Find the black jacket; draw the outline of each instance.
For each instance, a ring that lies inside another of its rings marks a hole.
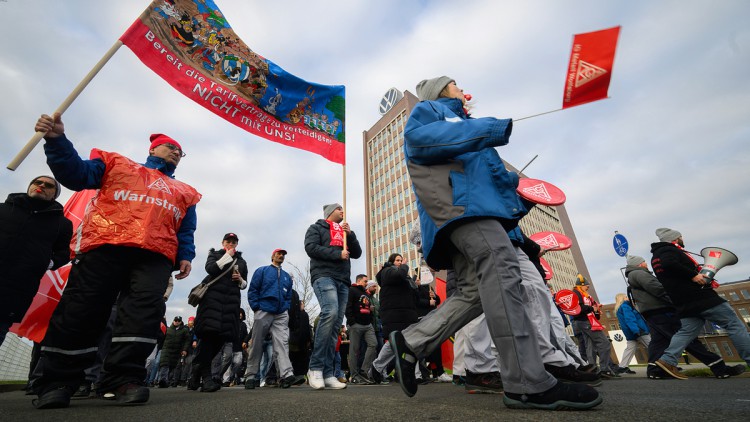
[[[426,315],[433,310],[437,308],[440,303],[440,298],[436,293],[434,299],[436,304],[433,306],[430,305],[430,285],[419,285],[417,292],[417,309],[418,317],[422,317]]]
[[[195,324],[195,333],[198,338],[209,336],[217,336],[229,341],[234,341],[238,337],[239,323],[239,312],[241,300],[241,293],[238,283],[232,280],[232,270],[230,270],[210,287],[206,292],[197,309]],[[227,252],[223,249],[218,250],[210,249],[205,268],[208,274],[203,281],[205,283],[209,282],[222,273],[227,267],[221,268],[215,263]],[[238,259],[235,265],[239,265],[239,272],[243,279],[247,280],[248,273],[247,264],[238,250],[233,257]]]
[[[304,241],[305,250],[310,259],[310,272],[312,283],[322,277],[329,277],[347,285],[350,285],[351,271],[351,259],[358,259],[362,254],[362,250],[354,232],[347,233],[347,247],[350,254],[350,260],[341,260],[341,251],[344,249],[340,246],[331,246],[330,227],[329,223],[324,219],[320,219],[309,227],[306,233]]]
[[[164,366],[175,367],[179,361],[180,358],[183,351],[187,352],[191,346],[192,338],[189,328],[183,324],[180,324],[177,328],[174,323],[167,328],[161,352],[159,365]]]
[[[345,313],[348,325],[358,324],[363,325],[368,325],[372,323],[372,312],[370,307],[372,303],[370,295],[366,291],[364,287],[360,285],[352,285],[349,289],[349,295]]]
[[[22,320],[32,301],[39,287],[40,281],[52,261],[52,269],[56,269],[70,261],[69,245],[72,235],[72,223],[64,217],[62,205],[55,201],[48,201],[32,198],[24,193],[15,193],[9,195],[4,203],[0,204],[0,268],[4,268],[0,276],[0,322],[18,322]]]
[[[651,245],[652,259],[652,267],[657,278],[661,282],[681,317],[697,316],[703,311],[725,302],[710,286],[702,286],[690,280],[699,272],[695,262],[676,246],[669,242],[656,242]]]
[[[380,312],[381,320],[384,326],[395,323],[405,323],[410,324],[418,321],[417,305],[416,304],[418,300],[417,289],[413,281],[409,275],[409,267],[405,263],[397,267],[387,263],[376,275],[376,280],[381,287],[380,294]]]

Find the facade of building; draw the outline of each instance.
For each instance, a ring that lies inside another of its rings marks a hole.
[[[0,381],[24,381],[28,379],[29,370],[32,347],[29,341],[20,338],[12,333],[8,333],[3,343],[0,347]]]
[[[372,276],[376,274],[391,253],[400,253],[411,268],[419,268],[420,258],[415,247],[409,243],[408,235],[412,227],[419,224],[415,198],[403,155],[404,129],[411,110],[419,102],[418,98],[408,91],[401,93],[392,88],[383,98],[380,109],[382,117],[368,130],[363,133],[363,149],[365,190],[366,232],[365,247],[367,258],[367,271]],[[521,228],[528,235],[543,231],[552,231],[564,234],[572,240],[572,246],[569,250],[548,252],[544,257],[553,269],[554,277],[549,281],[554,290],[572,287],[576,274],[580,273],[591,280],[569,219],[564,206],[553,207],[538,205],[521,221]],[[597,296],[592,282],[591,295]],[[506,163],[508,170],[517,171],[512,166]]]

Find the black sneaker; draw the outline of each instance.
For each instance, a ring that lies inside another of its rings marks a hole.
[[[726,366],[724,372],[719,374],[714,374],[716,378],[725,379],[730,377],[739,375],[745,372],[746,368],[744,364],[740,364],[732,366]]]
[[[245,383],[245,389],[255,389],[256,385],[255,379],[248,378]]]
[[[597,373],[583,372],[571,365],[564,367],[559,367],[552,365],[545,364],[545,370],[560,381],[571,383],[585,384],[593,387],[600,386],[602,382],[600,377]]]
[[[632,375],[637,373],[628,367],[617,367],[617,373],[620,374],[628,374]]]
[[[598,372],[598,368],[593,364],[588,364],[577,367],[580,372],[594,373]]]
[[[123,404],[138,404],[147,402],[149,400],[150,392],[148,387],[133,383],[129,383],[116,388],[114,392],[114,399]]]
[[[467,370],[466,373],[464,386],[467,393],[472,394],[498,394],[503,392],[503,386],[501,377],[499,372],[481,373],[473,373]]]
[[[383,381],[383,377],[381,373],[380,375],[380,372],[376,370],[374,366],[372,367],[371,367],[369,375],[375,384],[381,384]]]
[[[406,344],[404,337],[400,331],[395,331],[390,333],[389,340],[395,356],[395,371],[401,387],[405,394],[410,397],[414,396],[417,392],[418,386],[415,376],[415,370],[418,360],[415,355]]]
[[[89,398],[91,394],[92,390],[92,384],[87,382],[82,385],[79,388],[73,395],[72,397],[75,398]]]
[[[217,391],[221,389],[221,384],[217,382],[211,378],[207,378],[209,379],[204,379],[202,386],[200,390],[202,392],[213,392]]]
[[[51,409],[66,408],[69,406],[71,397],[73,392],[71,387],[63,386],[45,392],[39,395],[37,399],[33,400],[32,403],[36,409]]]
[[[375,381],[370,379],[367,377],[361,374],[355,374],[351,379],[350,383],[356,385],[370,385],[375,384]]]
[[[296,376],[292,374],[287,377],[286,377],[281,380],[280,387],[284,389],[287,388],[291,387],[293,385],[301,385],[300,381],[301,379],[303,384],[304,380],[304,377],[300,376]]]
[[[465,384],[465,378],[462,376],[457,375],[453,375],[452,384],[458,386],[464,386]]]
[[[168,385],[167,381],[162,381],[164,380],[158,382],[158,388],[168,388],[169,385]]]
[[[544,392],[536,394],[521,394],[505,392],[503,399],[504,404],[508,407],[514,409],[569,410],[581,410],[593,408],[602,402],[602,398],[596,390],[586,385],[558,382],[555,386]]]
[[[618,379],[622,379],[622,377],[618,374],[612,371],[608,370],[604,371],[600,371],[599,374],[600,378],[606,380]]]

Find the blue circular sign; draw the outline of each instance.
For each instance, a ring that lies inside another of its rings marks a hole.
[[[622,257],[626,256],[628,249],[628,244],[627,240],[623,235],[619,234],[615,234],[613,241],[613,246],[617,254]]]

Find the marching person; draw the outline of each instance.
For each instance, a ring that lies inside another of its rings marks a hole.
[[[298,385],[304,382],[304,377],[295,375],[289,356],[289,311],[293,294],[293,283],[289,274],[281,268],[287,254],[286,250],[276,249],[272,252],[271,265],[260,267],[253,273],[248,291],[248,302],[254,313],[253,332],[253,338],[258,340],[252,342],[247,364],[245,389],[255,389],[255,379],[259,369],[263,352],[263,339],[270,332],[273,345],[273,359],[276,363],[280,378],[280,388],[288,388],[293,385]]]
[[[581,333],[585,342],[585,348],[587,352],[587,361],[591,364],[596,365],[598,355],[599,361],[600,376],[604,379],[620,378],[610,359],[611,345],[608,337],[604,333],[604,327],[599,323],[600,311],[600,305],[587,293],[590,287],[590,283],[582,274],[578,274],[574,283],[573,291],[576,295],[581,309],[580,313],[572,317],[572,325],[574,330]]]
[[[545,370],[529,316],[523,304],[521,285],[522,278],[516,253],[508,235],[527,211],[517,194],[518,175],[507,171],[495,147],[507,144],[512,128],[512,121],[493,118],[471,118],[466,109],[466,98],[453,79],[442,76],[420,82],[416,87],[420,102],[412,110],[405,129],[405,159],[417,199],[425,261],[434,270],[455,268],[457,279],[457,292],[419,322],[404,330],[391,333],[390,342],[396,356],[396,372],[405,393],[412,397],[417,390],[414,368],[419,358],[425,357],[456,331],[484,312],[489,329],[498,351],[505,394],[503,400],[506,406],[513,408],[536,408],[552,410],[562,408],[586,409],[600,404],[602,399],[594,389],[586,385],[560,383]]]
[[[193,361],[192,372],[187,388],[194,391],[200,387],[200,392],[215,392],[221,388],[221,383],[212,378],[212,361],[226,342],[232,342],[237,339],[240,328],[238,314],[241,302],[240,290],[244,290],[247,286],[246,280],[248,272],[246,261],[242,258],[242,252],[236,250],[238,243],[238,235],[230,232],[223,237],[221,250],[210,249],[205,267],[207,274],[202,283],[208,283],[217,278],[219,279],[207,289],[197,308],[195,322],[195,335],[199,339],[195,357]]]
[[[642,344],[647,350],[651,339],[646,321],[641,315],[630,303],[628,296],[623,293],[618,293],[615,298],[615,311],[620,326],[627,341],[626,347],[617,369],[618,373],[634,374],[637,373],[629,368],[629,364],[635,354],[638,343]]]
[[[60,113],[53,116],[41,115],[35,126],[35,132],[45,132],[45,152],[50,169],[61,184],[72,190],[99,189],[72,242],[76,255],[66,288],[49,324],[49,328],[42,343],[39,363],[41,378],[34,383],[34,391],[39,397],[34,403],[38,409],[68,407],[72,395],[84,379],[84,370],[94,362],[98,340],[107,323],[113,305],[117,299],[117,318],[113,329],[112,344],[104,363],[99,392],[112,392],[120,403],[143,403],[149,400],[149,389],[143,385],[146,375],[145,362],[157,341],[159,323],[165,311],[164,296],[171,271],[180,271],[174,278],[183,279],[191,273],[191,262],[195,255],[194,236],[197,221],[195,208],[201,196],[194,188],[173,178],[173,173],[185,154],[177,141],[163,134],[150,135],[149,157],[143,165],[116,153],[94,150],[92,159],[82,160],[66,135]]]
[[[63,214],[63,206],[55,200],[60,196],[61,186],[52,176],[38,176],[32,180],[25,193],[10,193],[5,202],[0,204],[0,265],[4,270],[0,278],[0,289],[3,293],[0,297],[0,344],[1,346],[11,325],[22,320],[31,304],[40,284],[40,280],[48,269],[54,270],[69,262],[70,258],[69,244],[72,234],[72,224]]]
[[[347,223],[343,222],[344,214],[342,206],[336,203],[323,206],[323,219],[318,220],[308,228],[304,238],[305,250],[310,259],[310,271],[312,287],[320,306],[319,322],[315,333],[308,374],[309,387],[320,390],[325,388],[338,389],[346,388],[346,384],[338,381],[334,373],[335,352],[339,331],[343,321],[348,297],[351,272],[351,260],[361,257],[362,250],[355,234]],[[344,236],[346,240],[346,250],[344,246]]]
[[[716,293],[711,286],[711,280],[700,273],[701,267],[684,249],[684,242],[680,232],[667,228],[658,228],[655,232],[660,241],[651,245],[652,259],[651,263],[655,274],[676,307],[680,318],[681,328],[672,338],[665,352],[655,363],[672,377],[679,379],[688,379],[677,368],[678,358],[690,343],[696,338],[707,320],[726,330],[740,356],[746,363],[750,365],[750,336],[745,326],[729,304]]]

